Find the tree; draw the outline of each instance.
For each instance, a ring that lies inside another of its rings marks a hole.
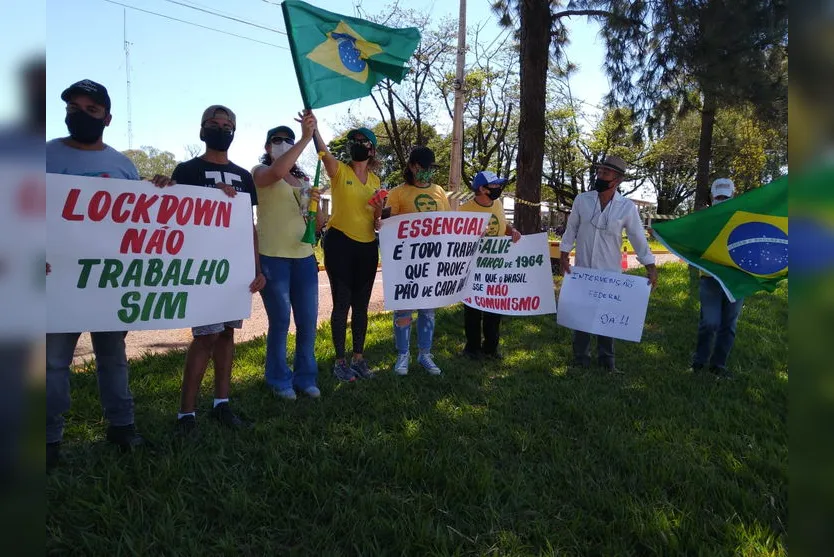
[[[184,146],[184,148],[186,153],[186,157],[190,160],[199,156],[203,153],[204,149],[202,145],[198,144],[188,144]]]
[[[718,109],[752,103],[761,119],[776,123],[785,119],[787,106],[787,2],[782,0],[656,0],[635,2],[628,0],[583,0],[578,3],[585,7],[604,9],[621,17],[600,17],[607,46],[606,68],[614,86],[608,102],[630,106],[638,119],[665,103],[670,110],[679,105],[682,111],[699,110],[701,118],[696,181],[695,208],[701,208],[708,203],[714,128]],[[649,22],[650,28],[647,33],[629,21],[642,20]]]
[[[177,161],[173,153],[166,151],[162,151],[150,146],[143,146],[139,149],[128,150],[121,152],[125,155],[133,162],[142,178],[150,178],[157,174],[159,174],[170,177],[177,165]]]

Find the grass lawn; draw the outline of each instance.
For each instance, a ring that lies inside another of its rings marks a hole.
[[[184,355],[179,353],[147,357],[131,364],[138,427],[154,444],[154,451],[122,456],[104,442],[94,373],[73,374],[73,408],[68,417],[63,465],[47,478],[47,552],[64,555],[662,555],[787,555],[787,284],[773,294],[761,293],[749,298],[741,315],[731,367],[738,375],[732,383],[691,376],[687,368],[695,338],[698,306],[684,265],[665,265],[661,270],[661,285],[653,294],[642,344],[618,342],[618,367],[627,372],[621,377],[569,370],[570,332],[556,325],[554,316],[504,319],[502,335],[504,363],[474,364],[456,357],[462,345],[463,321],[461,306],[438,311],[434,354],[445,374],[432,378],[414,365],[408,377],[394,376],[390,314],[377,315],[370,324],[367,357],[386,368],[374,381],[338,385],[329,372],[333,356],[327,326],[322,326],[317,344],[322,399],[287,402],[275,398],[263,384],[264,341],[238,345],[232,402],[241,414],[256,421],[254,429],[233,435],[205,419],[211,403],[211,371],[205,381],[198,412],[200,436],[196,442],[180,442],[172,436]]]

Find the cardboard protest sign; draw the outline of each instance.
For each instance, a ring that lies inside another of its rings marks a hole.
[[[576,330],[640,343],[651,289],[646,278],[614,272],[578,267],[573,267],[571,273],[565,275],[559,297],[557,324]]]
[[[556,304],[550,262],[548,238],[546,232],[521,237],[516,244],[507,236],[482,238],[467,284],[463,301],[468,306],[485,311],[507,315],[535,315],[556,313]]]
[[[247,318],[251,310],[251,294],[247,288],[255,276],[251,205],[247,193],[230,198],[218,189],[180,185],[160,190],[148,182],[63,175],[46,174],[47,261],[52,268],[47,280],[47,332],[105,331],[180,328]]]

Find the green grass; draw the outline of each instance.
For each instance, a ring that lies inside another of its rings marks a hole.
[[[661,285],[653,294],[642,344],[618,342],[618,367],[628,372],[622,377],[569,371],[570,333],[549,317],[504,319],[502,332],[503,364],[472,364],[456,357],[462,345],[463,325],[461,306],[438,311],[434,354],[445,375],[432,378],[415,367],[407,377],[394,377],[390,313],[374,317],[370,325],[367,357],[385,368],[375,381],[338,385],[329,372],[333,357],[327,325],[322,327],[316,344],[323,398],[283,402],[271,395],[262,382],[263,340],[238,345],[232,403],[242,414],[258,422],[253,430],[232,435],[205,419],[211,400],[211,377],[206,377],[198,412],[202,436],[195,444],[176,442],[172,436],[183,353],[147,357],[131,365],[138,426],[155,444],[155,451],[121,456],[104,442],[94,373],[73,374],[73,408],[67,419],[64,465],[47,478],[47,551],[63,555],[711,555],[787,555],[787,286],[749,298],[741,315],[731,366],[738,378],[726,384],[692,376],[687,370],[697,325],[697,292],[684,265],[665,265],[661,271]]]

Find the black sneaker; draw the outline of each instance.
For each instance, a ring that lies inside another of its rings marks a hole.
[[[110,425],[107,430],[106,439],[120,448],[122,452],[129,452],[145,444],[145,440],[136,432],[134,423],[123,426],[116,426]]]
[[[197,430],[197,423],[196,416],[192,414],[187,414],[177,420],[176,429],[175,427],[176,434],[183,437],[188,437]]]
[[[503,354],[500,354],[502,353],[495,351],[497,352],[484,352],[484,358],[491,360],[500,361],[504,359]]]
[[[731,380],[734,379],[734,374],[725,368],[719,368],[714,366],[710,368],[710,372],[713,374],[719,379]]]
[[[375,377],[375,373],[371,371],[368,366],[367,362],[363,357],[363,359],[351,361],[350,370],[354,372],[355,376],[361,379],[371,379]]]
[[[46,443],[46,467],[47,471],[54,469],[59,464],[60,460],[60,442],[56,442],[52,443]]]
[[[356,380],[356,374],[353,370],[345,361],[341,361],[337,360],[334,365],[333,369],[333,373],[336,378],[340,381],[347,382],[352,382]]]
[[[477,361],[481,359],[482,355],[480,351],[476,351],[465,349],[461,350],[461,356],[468,359]]]
[[[213,408],[210,413],[210,416],[224,426],[231,428],[238,428],[247,427],[249,424],[233,413],[228,402],[222,402]]]

